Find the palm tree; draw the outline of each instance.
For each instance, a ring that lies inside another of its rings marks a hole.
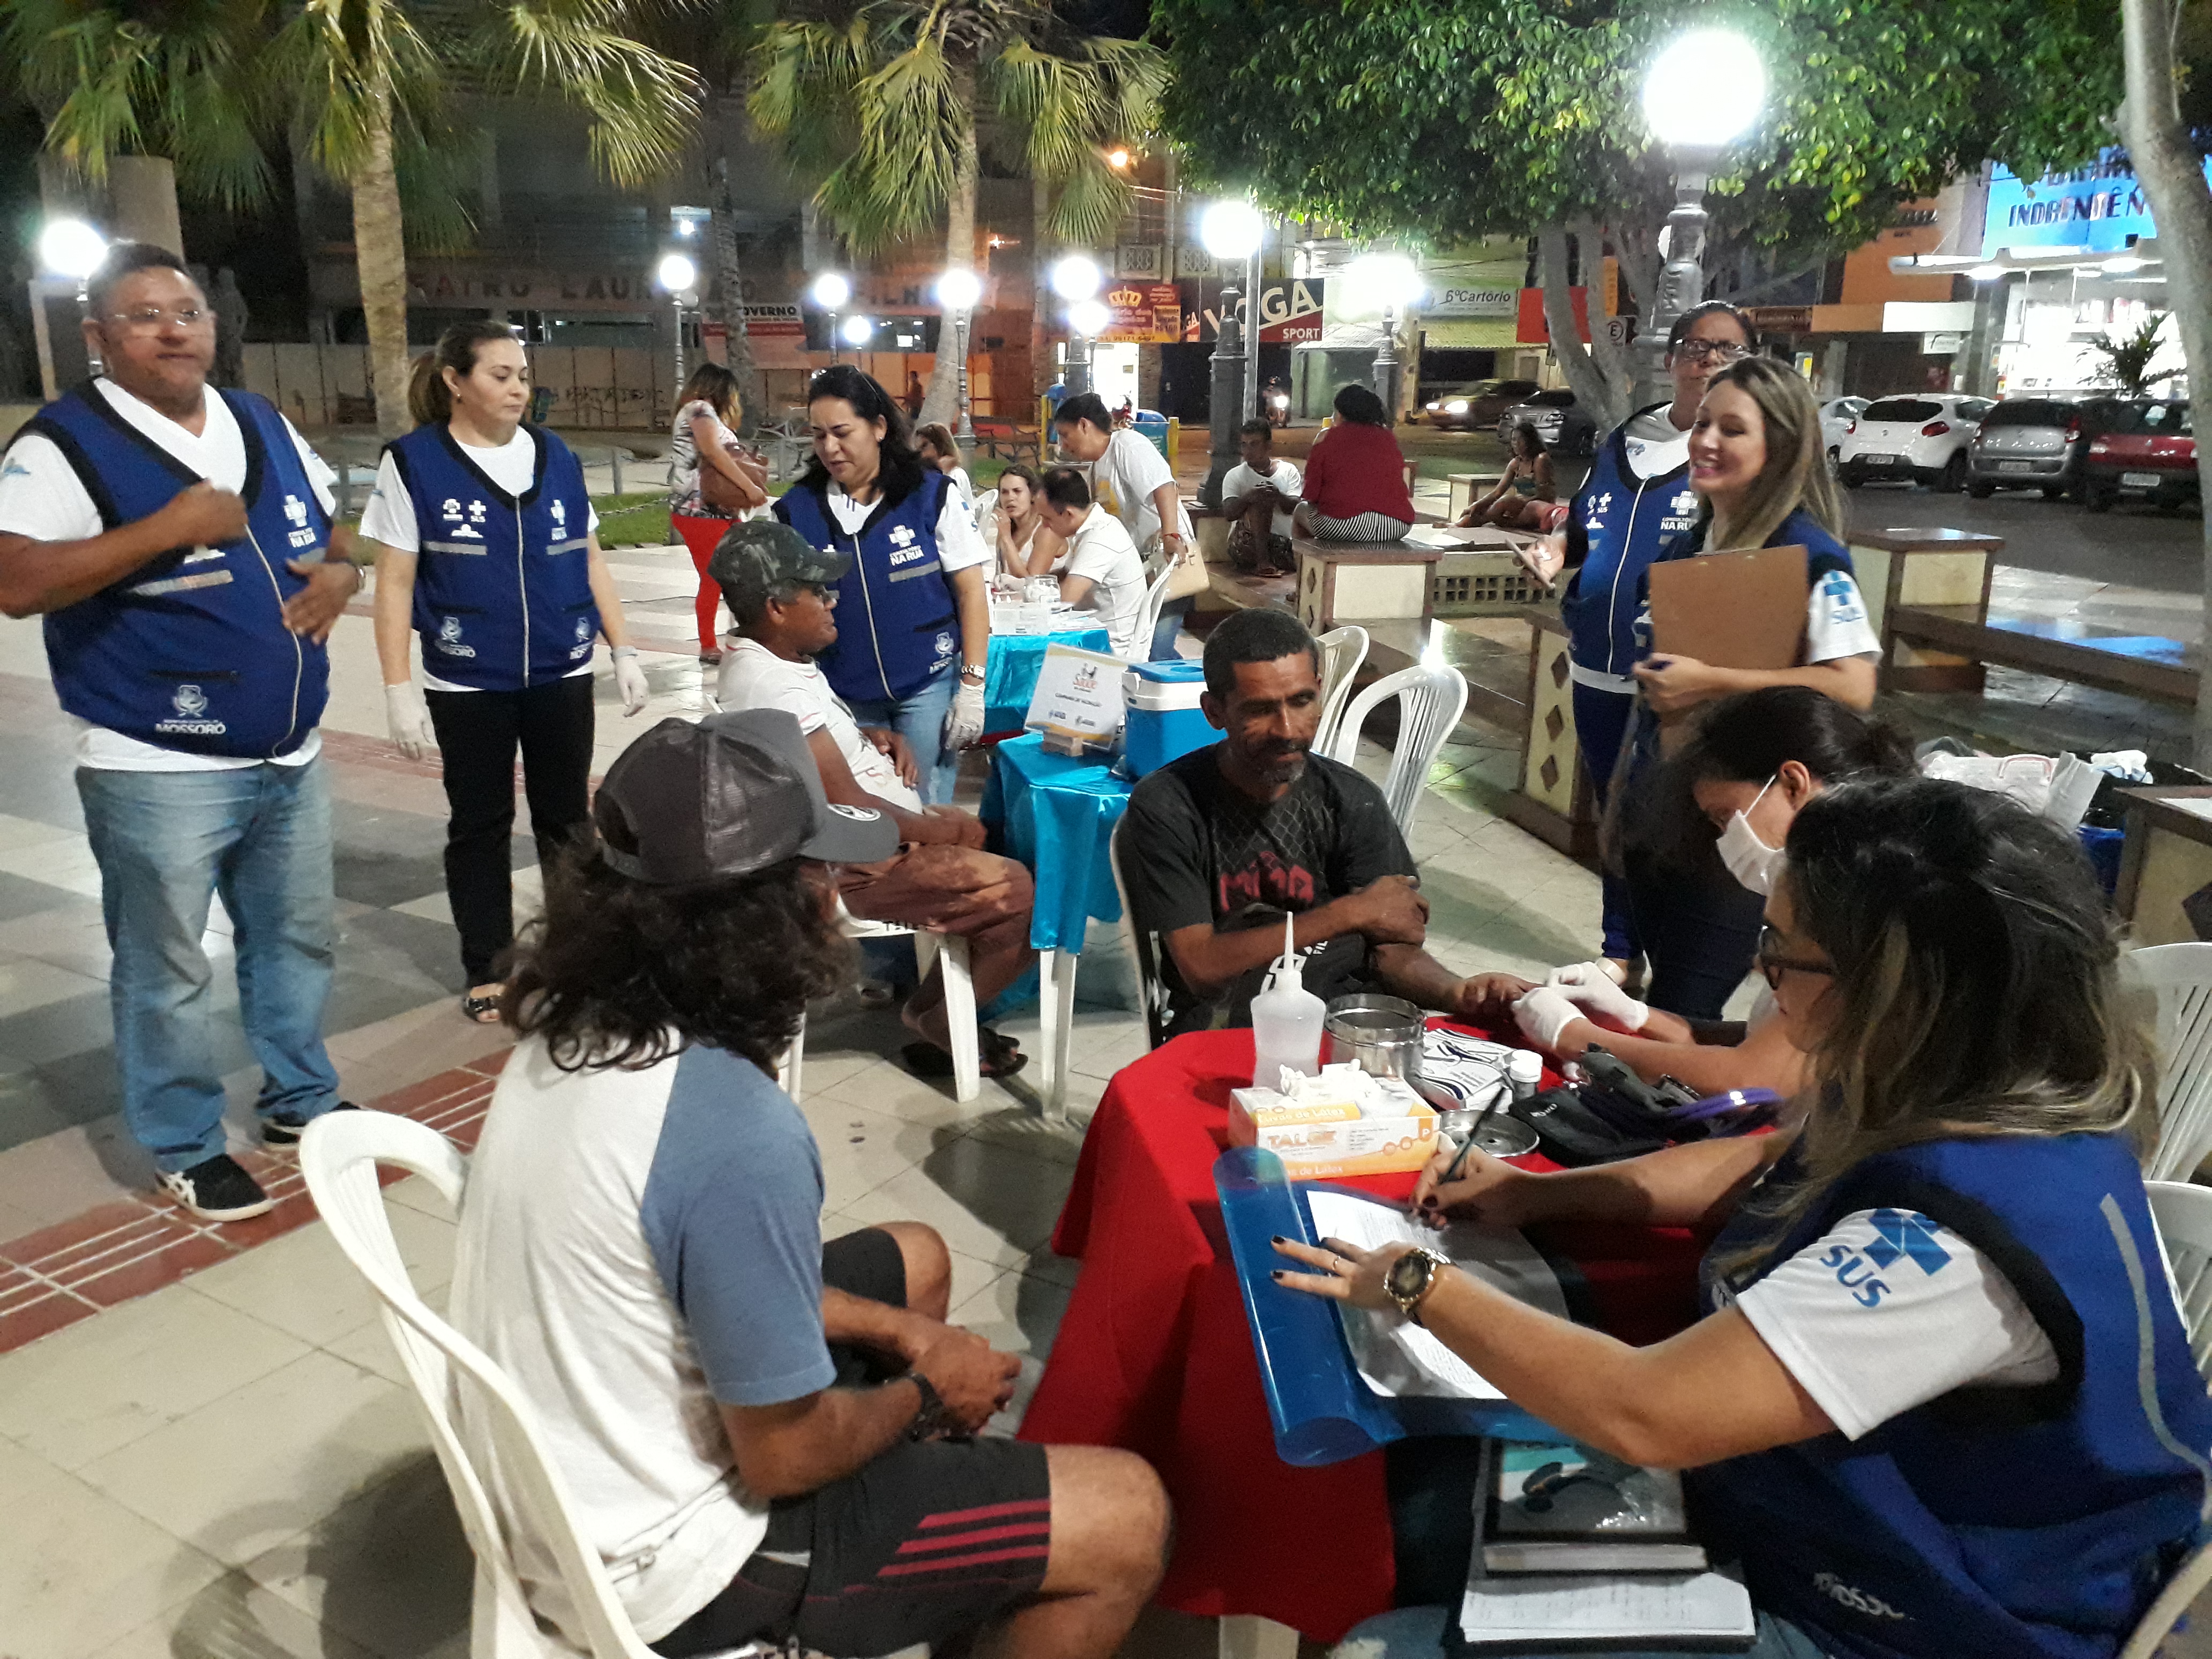
[[[265,198],[270,179],[263,147],[289,123],[313,161],[351,189],[356,249],[380,431],[392,436],[406,429],[405,228],[410,173],[447,209],[439,240],[452,239],[453,195],[434,185],[453,153],[451,111],[457,95],[555,97],[586,112],[592,160],[617,182],[641,182],[671,166],[690,139],[700,101],[698,77],[686,66],[631,39],[627,32],[647,0],[180,0],[161,9],[150,24],[129,0],[9,0],[0,45],[9,49],[26,91],[48,117],[47,147],[99,182],[109,155],[137,150],[170,155],[185,189],[240,208]]]
[[[801,9],[767,26],[756,49],[751,111],[759,130],[778,138],[801,175],[820,179],[816,199],[858,252],[872,253],[944,224],[945,265],[974,268],[979,115],[994,114],[1016,134],[1032,177],[1056,189],[1049,228],[1060,239],[1081,243],[1105,237],[1121,220],[1130,187],[1103,159],[1107,141],[1142,139],[1154,130],[1168,70],[1164,56],[1146,43],[1079,33],[1042,0],[801,0]],[[955,414],[960,368],[954,329],[942,327],[922,418],[949,421]]]

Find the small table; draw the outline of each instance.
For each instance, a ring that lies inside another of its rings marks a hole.
[[[1146,1455],[1168,1484],[1177,1516],[1176,1551],[1157,1598],[1170,1609],[1224,1619],[1257,1615],[1328,1643],[1392,1603],[1393,1543],[1381,1453],[1311,1468],[1291,1467],[1278,1456],[1238,1280],[1213,1184],[1213,1164],[1226,1143],[1228,1091],[1248,1082],[1254,1061],[1249,1030],[1196,1032],[1174,1040],[1117,1073],[1087,1131],[1072,1188],[1052,1242],[1057,1254],[1083,1258],[1083,1268],[1020,1435],[1033,1443],[1117,1445]],[[1598,1322],[1624,1341],[1660,1341],[1695,1321],[1696,1267],[1704,1245],[1688,1230],[1579,1223],[1534,1230],[1539,1247],[1580,1269]],[[1417,1177],[1410,1173],[1339,1182],[1396,1200],[1407,1198]],[[1529,1169],[1554,1167],[1534,1157],[1513,1160]]]
[[[1110,859],[1110,840],[1134,787],[1101,762],[1048,753],[1040,734],[1030,734],[996,744],[981,811],[995,849],[1031,870],[1036,892],[1030,939],[1039,953],[1042,1093],[1046,1118],[1063,1119],[1073,1031],[1073,1010],[1077,967],[1089,921],[1117,921],[1122,914]]]
[[[993,634],[987,655],[985,735],[1022,732],[1042,669],[1045,652],[1051,644],[1060,643],[1103,653],[1111,650],[1109,632],[1103,626],[1091,626],[1041,635]]]

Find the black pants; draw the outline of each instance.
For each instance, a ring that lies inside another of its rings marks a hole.
[[[494,982],[497,959],[513,941],[511,841],[515,810],[514,773],[519,745],[538,858],[544,866],[586,818],[593,733],[592,676],[579,674],[513,692],[427,690],[426,700],[442,754],[444,785],[450,812],[445,867],[450,905],[459,937],[465,975],[469,987]]]
[[[1646,1000],[1650,1005],[1692,1020],[1718,1020],[1727,1000],[1752,969],[1765,900],[1737,883],[1709,846],[1698,860],[1671,861],[1629,849],[1625,860],[1627,894],[1635,933],[1644,950],[1651,975]]]

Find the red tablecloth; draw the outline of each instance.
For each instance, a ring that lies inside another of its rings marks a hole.
[[[1091,1125],[1053,1248],[1085,1265],[1021,1433],[1031,1442],[1116,1445],[1143,1454],[1162,1474],[1176,1505],[1176,1549],[1158,1597],[1164,1606],[1199,1615],[1261,1614],[1327,1642],[1391,1604],[1395,1566],[1381,1454],[1317,1468],[1292,1468],[1278,1456],[1211,1171],[1225,1142],[1230,1090],[1249,1081],[1254,1060],[1249,1030],[1187,1035],[1121,1071]],[[1629,1342],[1649,1343],[1672,1334],[1695,1318],[1694,1278],[1700,1243],[1684,1230],[1579,1224],[1543,1230],[1540,1242],[1583,1269],[1599,1323]],[[1408,1196],[1416,1177],[1408,1174],[1346,1182],[1387,1198]]]

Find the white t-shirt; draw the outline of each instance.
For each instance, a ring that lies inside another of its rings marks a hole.
[[[1264,478],[1247,464],[1241,462],[1224,477],[1221,495],[1224,504],[1244,497],[1265,484],[1270,484],[1286,500],[1295,503],[1302,491],[1302,476],[1289,460],[1276,459],[1270,471]],[[1288,538],[1293,534],[1292,511],[1287,507],[1273,513],[1270,534]]]
[[[804,734],[826,729],[860,787],[873,795],[911,812],[922,810],[919,795],[900,778],[895,763],[861,735],[854,717],[813,662],[786,660],[750,638],[731,637],[719,672],[716,698],[723,711],[780,708],[797,716]]]
[[[1858,656],[1879,656],[1881,643],[1871,626],[1864,601],[1853,576],[1837,569],[1815,581],[1808,596],[1806,656],[1808,664]]]
[[[1630,468],[1638,478],[1647,480],[1672,471],[1686,465],[1689,431],[1675,428],[1668,412],[1671,404],[1631,417],[1622,427],[1623,445]]]
[[[400,552],[419,555],[421,542],[414,504],[393,455],[387,450],[380,462],[375,484],[361,520],[360,535]],[[537,450],[530,433],[520,427],[506,444],[489,448],[456,441],[491,482],[507,495],[518,497],[527,492],[535,481]],[[430,673],[426,665],[422,675],[425,689],[457,693],[477,691],[480,688],[447,682]],[[568,672],[565,678],[586,677],[594,672],[588,660]],[[589,513],[587,532],[595,532],[600,520],[594,507]]]
[[[1090,483],[1095,501],[1119,520],[1139,550],[1150,550],[1161,532],[1161,520],[1152,495],[1161,485],[1174,483],[1173,471],[1158,449],[1133,429],[1123,428],[1112,432],[1105,453],[1090,467]],[[1192,533],[1188,517],[1178,504],[1178,530],[1188,540]]]
[[[100,535],[106,529],[94,502],[59,449],[42,434],[26,434],[9,447],[0,474],[0,532],[52,542],[84,540]],[[234,494],[243,490],[247,457],[241,431],[228,404],[220,396],[204,396],[203,431],[196,434],[103,376],[94,382],[112,407],[133,428],[208,482]],[[70,716],[77,732],[77,764],[94,769],[178,772],[237,769],[262,763],[254,758],[207,756],[161,748]],[[336,510],[330,486],[337,477],[286,420],[284,423],[325,513]],[[319,732],[314,732],[292,753],[273,758],[277,764],[304,765],[319,753]]]
[[[1109,632],[1110,650],[1126,661],[1143,661],[1149,654],[1150,639],[1138,637],[1147,584],[1144,561],[1122,524],[1096,501],[1070,541],[1069,553],[1060,575],[1087,578],[1095,585],[1085,601],[1097,615]]]
[[[1846,1437],[1856,1439],[1896,1416],[1968,1383],[2024,1387],[2049,1381],[2059,1373],[2051,1343],[2002,1272],[1964,1238],[1917,1212],[1885,1209],[1856,1211],[1741,1294],[1736,1304],[1771,1350]]]
[[[994,555],[975,527],[972,509],[956,488],[947,490],[936,529],[940,568],[946,574],[992,562]],[[848,536],[857,536],[882,500],[880,496],[866,503],[854,501],[833,479],[825,493],[825,506],[840,529]]]
[[[975,493],[972,479],[964,466],[956,466],[948,475],[962,499],[972,506]]]

